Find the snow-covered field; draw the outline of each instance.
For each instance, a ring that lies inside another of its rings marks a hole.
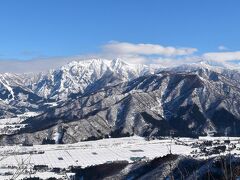
[[[172,140],[168,139],[146,141],[145,139],[137,136],[132,136],[134,137],[105,139],[96,141],[80,142],[75,144],[55,145],[45,145],[23,146],[6,146],[0,147],[0,174],[3,174],[7,172],[12,172],[13,175],[16,172],[18,167],[25,167],[28,173],[24,175],[28,177],[30,172],[35,173],[42,173],[32,171],[34,165],[46,165],[50,168],[63,168],[67,169],[71,166],[78,166],[83,168],[85,167],[116,161],[128,161],[129,163],[133,162],[136,158],[152,159],[164,156],[170,153],[189,156],[193,156],[192,152],[196,149],[191,145],[200,141],[205,141],[207,138],[198,139],[182,138]],[[0,179],[7,179],[12,177],[14,175],[8,176],[0,176]],[[23,177],[24,173],[21,173],[21,176],[16,177],[15,179],[20,179]],[[232,141],[238,143],[240,138],[236,138]],[[240,154],[240,151],[236,150],[233,152]],[[46,175],[46,171],[44,177],[48,175],[52,175],[51,173]],[[66,173],[61,176],[66,176]],[[214,140],[214,138],[208,138],[210,139]],[[198,158],[204,158],[203,156]],[[55,175],[59,177],[59,174]]]
[[[18,146],[5,146],[0,148],[0,153],[4,156],[0,156],[2,158],[3,158],[0,162],[0,167],[5,167],[15,165],[19,162],[25,161],[30,164],[39,165],[47,165],[53,168],[67,168],[70,166],[78,166],[85,167],[98,164],[102,164],[110,161],[125,160],[131,162],[130,157],[146,157],[150,159],[168,154],[170,150],[170,146],[172,146],[171,149],[172,153],[177,154],[190,154],[191,148],[187,146],[181,145],[171,145],[171,140],[159,140],[145,141],[143,138],[136,136],[128,138],[109,139],[97,140],[99,141],[80,142],[75,144],[67,145],[35,145],[30,147]],[[39,152],[45,152],[42,154],[29,154],[34,151]]]

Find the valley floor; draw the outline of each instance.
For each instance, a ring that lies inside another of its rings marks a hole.
[[[193,157],[197,159],[205,159],[221,155],[225,155],[231,153],[236,156],[240,156],[240,150],[238,147],[239,138],[215,137],[203,137],[198,139],[184,138],[168,138],[152,140],[148,141],[141,137],[133,136],[134,137],[118,138],[113,138],[94,141],[81,142],[73,144],[53,145],[14,146],[6,146],[0,147],[0,179],[22,179],[26,177],[40,177],[43,179],[47,179],[51,177],[67,179],[67,178],[74,177],[74,173],[71,172],[71,168],[78,167],[83,169],[88,167],[107,163],[122,162],[132,163],[142,161],[152,161],[154,158],[163,157],[169,154],[175,154],[177,155]]]

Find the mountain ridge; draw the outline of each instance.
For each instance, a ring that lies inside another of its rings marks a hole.
[[[154,74],[149,66],[140,66],[140,68],[117,59],[113,61],[94,60],[85,62],[73,62],[66,65],[57,70],[52,70],[50,74],[35,78],[37,84],[28,84],[19,89],[17,94],[16,87],[11,87],[14,93],[14,100],[10,99],[7,103],[16,109],[25,109],[28,111],[34,111],[41,109],[38,116],[28,118],[21,123],[28,125],[16,133],[11,135],[4,136],[1,142],[8,143],[23,143],[27,138],[30,143],[35,143],[39,144],[43,142],[45,138],[53,138],[54,134],[59,127],[63,128],[62,135],[62,142],[67,143],[71,143],[84,140],[107,137],[118,137],[135,134],[147,137],[164,136],[169,135],[169,131],[175,131],[178,136],[191,136],[206,135],[210,130],[222,135],[228,130],[230,134],[235,135],[240,134],[234,127],[240,125],[240,92],[239,80],[240,74],[236,70],[198,65],[185,65],[169,68],[154,68]],[[44,92],[44,88],[50,88],[51,96],[39,96],[37,92]],[[16,80],[12,79],[13,83],[20,82],[16,77]],[[53,106],[50,102],[58,102]],[[25,92],[25,99],[21,98]],[[68,86],[68,91],[64,88]],[[24,110],[18,113],[24,113]],[[15,113],[9,113],[10,116]],[[33,94],[37,95],[32,98]],[[76,82],[83,82],[79,84]],[[63,94],[67,96],[60,96]]]

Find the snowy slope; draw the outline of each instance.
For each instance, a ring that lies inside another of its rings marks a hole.
[[[61,140],[67,143],[112,136],[116,137],[137,134],[143,136],[151,136],[168,135],[170,130],[174,130],[178,135],[189,136],[194,136],[212,131],[223,134],[229,128],[232,135],[240,133],[236,126],[240,125],[240,74],[237,70],[229,69],[223,66],[211,62],[205,61],[168,68],[163,68],[155,65],[142,65],[130,64],[120,59],[109,60],[101,59],[93,59],[82,61],[74,61],[56,70],[51,70],[47,73],[15,75],[17,74],[1,74],[0,79],[1,104],[0,109],[1,117],[10,117],[30,111],[42,111],[39,116],[30,118],[22,123],[30,125],[14,136],[3,138],[1,142],[8,143],[20,143],[27,137],[31,143],[41,143],[45,137],[49,137],[53,138],[57,128],[61,126],[66,129],[65,134]]]
[[[61,99],[65,99],[72,93],[84,93],[86,88],[107,74],[111,74],[117,76],[120,81],[127,81],[140,76],[154,70],[150,66],[142,65],[137,65],[129,64],[119,59],[112,60],[98,59],[93,59],[89,60],[79,61],[74,61],[63,66],[59,69],[51,71],[47,74],[41,77],[37,82],[32,85],[32,90],[39,95],[46,98]]]

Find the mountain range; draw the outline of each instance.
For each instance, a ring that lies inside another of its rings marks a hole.
[[[120,59],[109,60],[101,59],[92,59],[81,61],[73,61],[60,68],[46,72],[38,73],[19,74],[7,73],[0,74],[0,119],[13,118],[28,112],[35,112],[39,115],[24,119],[21,123],[27,125],[12,134],[1,134],[0,144],[15,144],[19,143],[40,144],[54,141],[56,143],[72,143],[85,140],[91,140],[103,138],[128,136],[136,134],[144,137],[151,138],[173,134],[177,136],[188,136],[193,137],[213,133],[217,135],[230,135],[235,136],[240,135],[240,130],[237,128],[240,124],[240,72],[226,66],[207,61],[203,61],[171,67],[164,67],[158,64],[143,65],[139,64],[130,64]]]

